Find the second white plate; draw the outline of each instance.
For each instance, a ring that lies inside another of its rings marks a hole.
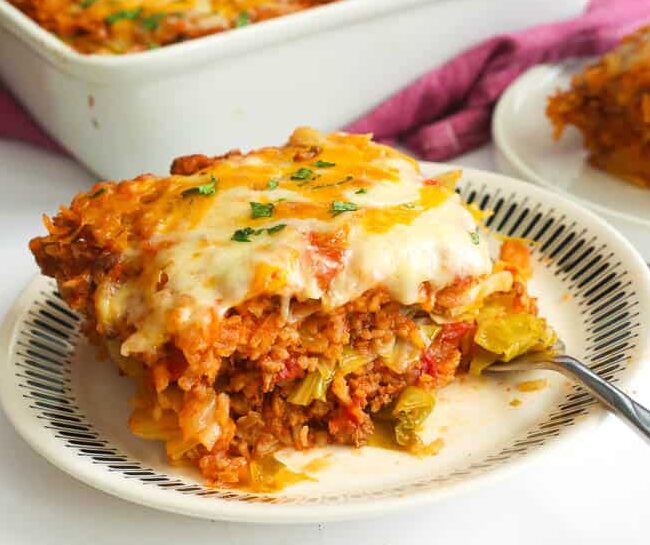
[[[648,245],[644,243],[650,228],[650,191],[603,172],[589,165],[581,136],[575,128],[569,127],[559,141],[552,140],[552,124],[545,115],[547,100],[558,88],[567,89],[572,75],[584,66],[584,62],[573,61],[564,64],[536,66],[523,74],[503,94],[496,108],[493,120],[493,138],[497,151],[497,164],[502,172],[520,177],[554,190],[571,196],[590,208],[624,233],[642,252]],[[649,246],[644,257],[650,260]]]

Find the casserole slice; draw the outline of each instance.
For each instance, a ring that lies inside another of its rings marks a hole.
[[[435,392],[463,372],[479,373],[484,366],[553,344],[554,334],[537,314],[536,302],[525,290],[530,273],[528,246],[520,240],[505,240],[496,261],[490,258],[487,235],[477,223],[482,213],[463,204],[454,190],[458,170],[427,180],[416,161],[389,147],[373,143],[369,135],[323,134],[311,128],[298,128],[285,146],[264,148],[245,154],[235,150],[219,157],[195,155],[175,159],[169,178],[147,174],[126,182],[100,182],[44,222],[49,233],[29,243],[43,274],[56,278],[62,297],[85,317],[85,333],[139,385],[129,426],[139,436],[164,441],[171,462],[190,461],[215,485],[271,489],[298,477],[274,461],[273,453],[282,448],[303,449],[333,443],[360,446],[384,433],[382,443],[421,455],[438,451],[440,443],[425,444],[417,433],[434,406]]]
[[[549,98],[546,114],[554,125],[554,137],[559,139],[567,125],[574,125],[582,134],[585,147],[589,153],[589,161],[596,167],[643,187],[650,186],[650,68],[650,26],[647,26],[624,38],[617,47],[573,77],[570,89],[559,90]]]

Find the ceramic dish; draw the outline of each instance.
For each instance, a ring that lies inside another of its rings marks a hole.
[[[99,176],[108,179],[129,178],[143,172],[167,172],[170,158],[190,153],[223,153],[232,147],[253,148],[281,140],[296,126],[307,124],[326,130],[341,128],[423,72],[478,41],[497,32],[507,32],[538,23],[573,16],[583,8],[585,0],[555,0],[524,5],[518,0],[345,0],[242,28],[138,54],[118,56],[80,55],[5,1],[0,0],[0,78],[36,119],[70,153]]]
[[[292,468],[313,471],[314,482],[301,482],[273,495],[207,488],[192,469],[168,465],[161,445],[135,438],[127,428],[129,390],[127,379],[117,376],[112,364],[96,362],[93,350],[79,334],[79,318],[65,307],[51,281],[38,276],[16,302],[3,327],[0,360],[0,399],[11,422],[31,446],[58,467],[90,485],[122,498],[160,509],[211,519],[265,522],[310,522],[371,516],[440,499],[503,474],[536,455],[550,453],[550,446],[597,421],[603,412],[587,394],[571,386],[560,375],[539,371],[506,377],[459,380],[439,393],[437,407],[426,424],[425,437],[443,439],[444,446],[438,455],[420,458],[401,452],[366,447],[359,449],[332,447],[280,456]],[[534,278],[529,289],[539,297],[540,315],[547,317],[571,352],[607,378],[625,386],[650,353],[650,340],[646,326],[650,317],[650,273],[641,258],[618,233],[585,209],[552,193],[500,175],[467,169],[460,187],[463,198],[495,213],[488,221],[493,232],[536,240],[533,252]],[[532,392],[520,391],[522,381],[545,379],[544,388]],[[447,165],[423,165],[428,175],[451,168]]]
[[[583,67],[583,62],[574,61],[560,65],[543,65],[532,68],[517,79],[502,96],[496,108],[493,119],[493,137],[497,151],[497,164],[502,172],[523,178],[549,188],[569,195],[590,208],[618,228],[640,248],[650,229],[650,191],[632,184],[591,166],[587,161],[587,151],[583,148],[581,134],[573,127],[568,127],[559,142],[552,139],[553,127],[545,115],[547,99],[557,88],[568,88],[571,76]]]

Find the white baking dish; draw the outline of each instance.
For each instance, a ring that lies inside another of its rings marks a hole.
[[[466,47],[490,35],[572,15],[582,10],[587,0],[550,0],[538,3],[518,0],[346,0],[228,32],[138,54],[119,56],[79,55],[4,1],[0,0],[0,77],[40,123],[56,139],[91,170],[105,178],[128,178],[143,171],[165,172],[174,156],[190,153],[218,154],[232,147],[246,148],[283,141],[295,125],[309,124],[325,130],[342,127],[411,80]]]

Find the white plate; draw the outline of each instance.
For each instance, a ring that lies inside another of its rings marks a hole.
[[[640,243],[650,232],[650,190],[644,189],[592,167],[587,161],[587,153],[583,147],[580,133],[573,127],[568,127],[559,142],[552,139],[552,126],[545,114],[547,100],[558,88],[567,89],[572,75],[584,67],[584,62],[573,61],[565,64],[536,66],[523,74],[503,94],[495,110],[492,129],[497,152],[497,164],[504,173],[520,177],[565,194],[569,194],[618,228],[640,247]]]
[[[129,380],[118,376],[112,364],[94,361],[93,351],[78,333],[79,318],[66,309],[50,280],[38,276],[20,297],[4,322],[0,358],[0,397],[6,413],[18,432],[44,457],[73,476],[105,492],[152,507],[212,519],[265,522],[307,522],[368,516],[439,499],[497,476],[538,454],[546,453],[558,438],[570,436],[603,413],[589,396],[572,387],[560,376],[544,371],[498,379],[460,380],[439,393],[438,404],[425,429],[429,438],[442,437],[445,446],[437,456],[420,459],[407,454],[370,448],[357,450],[342,447],[286,454],[284,460],[297,469],[312,459],[330,455],[328,467],[314,474],[318,481],[300,483],[274,495],[205,488],[199,475],[191,469],[169,466],[159,443],[139,440],[127,430],[128,399],[132,392]],[[535,276],[530,289],[539,296],[540,312],[549,319],[571,351],[602,375],[623,385],[650,353],[647,325],[650,311],[650,275],[642,259],[619,234],[582,207],[531,185],[498,175],[467,169],[462,182],[462,197],[496,213],[488,220],[495,231],[538,241],[533,253]],[[549,380],[546,389],[528,393],[517,392],[516,383],[540,376]],[[450,167],[424,165],[431,172]],[[522,401],[516,408],[509,404],[514,398]]]

